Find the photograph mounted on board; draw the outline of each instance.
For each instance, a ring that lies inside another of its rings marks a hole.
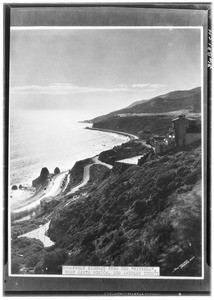
[[[40,18],[41,24],[29,24],[30,13],[39,9],[14,8],[10,25],[9,88],[8,111],[9,115],[8,186],[8,275],[12,277],[50,277],[158,279],[204,279],[205,232],[204,219],[207,202],[204,188],[207,173],[205,155],[207,148],[205,134],[207,115],[204,95],[207,88],[204,75],[204,31],[202,26],[138,26],[71,25],[49,25]],[[56,9],[52,8],[48,11],[47,16],[55,16]],[[24,22],[19,23],[21,11]]]

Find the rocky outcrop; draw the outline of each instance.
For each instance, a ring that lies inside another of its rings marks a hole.
[[[40,185],[44,184],[47,179],[49,175],[50,174],[48,169],[45,167],[43,167],[40,173],[40,176],[38,177],[34,180],[32,182],[33,187],[38,187]]]
[[[54,174],[59,174],[60,172],[59,166],[58,168],[57,166],[54,170]]]

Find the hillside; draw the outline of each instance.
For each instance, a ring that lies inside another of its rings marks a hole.
[[[175,91],[162,95],[153,98],[148,100],[143,100],[135,102],[129,106],[123,109],[112,112],[106,115],[100,116],[91,120],[94,123],[96,123],[107,119],[113,116],[120,114],[148,113],[152,114],[163,113],[171,112],[185,109],[193,113],[201,113],[201,89],[202,88],[198,87],[190,90],[179,91]]]
[[[90,182],[82,190],[78,197],[78,201],[71,201],[67,198],[62,197],[60,203],[51,213],[51,220],[48,235],[57,244],[34,253],[33,260],[29,264],[35,268],[36,273],[61,273],[61,264],[75,265],[156,266],[160,266],[161,276],[201,276],[201,270],[201,147],[197,143],[187,148],[173,152],[145,163],[142,167],[132,166],[122,172],[113,168],[111,171],[104,167],[95,168],[91,169],[92,174]],[[183,262],[187,262],[183,268]]]
[[[95,122],[94,121],[93,127],[96,128],[105,128],[113,130],[117,130],[129,133],[136,135],[138,135],[139,132],[143,130],[151,130],[153,133],[163,135],[167,133],[169,128],[171,127],[171,120],[172,120],[174,116],[161,115],[143,116],[127,116],[121,117],[116,115],[114,116],[110,116],[109,118],[100,120]]]
[[[182,148],[175,148],[165,155],[156,155],[142,165],[124,165],[120,168],[115,161],[148,152],[146,144],[139,140],[133,140],[99,154],[99,160],[114,166],[110,169],[103,165],[93,164],[90,168],[89,181],[77,191],[72,194],[61,193],[57,197],[56,206],[47,208],[32,219],[13,224],[12,229],[13,244],[12,259],[12,267],[15,273],[24,268],[38,274],[62,274],[62,265],[103,266],[155,266],[160,267],[160,276],[201,276],[201,248],[202,242],[201,209],[202,205],[201,182],[201,141],[196,142]],[[119,115],[115,112],[93,121],[93,127],[117,130],[137,135],[140,130],[150,130],[154,133],[162,135],[167,133],[177,109],[188,109],[194,112],[200,112],[200,88],[188,91],[178,91],[154,98],[146,102],[139,102],[126,109],[126,112],[139,112],[152,113],[148,115]],[[21,234],[25,233],[51,220],[47,234],[56,245],[46,248],[37,240],[22,238],[16,238]],[[70,172],[72,178],[67,189],[81,182],[85,165],[94,161],[88,159],[77,162]]]

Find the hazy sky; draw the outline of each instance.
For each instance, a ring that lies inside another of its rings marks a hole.
[[[150,98],[173,90],[184,89],[190,89],[201,85],[200,29],[92,29],[80,29],[56,30],[11,30],[10,70],[11,104],[15,103],[21,106],[38,108],[71,107],[75,109],[89,108],[107,112],[124,107],[135,101]]]

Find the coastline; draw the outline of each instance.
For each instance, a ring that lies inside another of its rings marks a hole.
[[[114,133],[120,135],[126,136],[127,137],[131,140],[135,140],[139,138],[138,137],[132,134],[120,131],[113,130],[100,128],[94,127],[86,127],[85,129],[100,131],[110,133]]]
[[[37,189],[33,194],[31,193],[30,197],[24,198],[22,200],[20,196],[19,199],[23,201],[23,204],[18,205],[18,208],[14,209],[12,204],[12,208],[10,205],[10,213],[13,217],[12,219],[16,218],[14,219],[17,221],[22,218],[27,216],[34,211],[38,210],[38,209],[40,205],[40,201],[44,198],[48,197],[49,193],[50,193],[49,188],[48,188],[45,193],[43,189],[41,190],[43,191],[42,195],[37,195],[38,191]],[[100,131],[108,133],[111,133],[124,136],[128,138],[129,138],[130,141],[138,139],[138,137],[129,133],[113,130],[98,128],[86,127],[85,129]],[[93,160],[96,156],[98,158],[101,152],[99,152],[92,158]],[[68,171],[62,171],[58,176],[63,174]],[[64,189],[62,191],[61,189],[57,195],[58,196],[62,193]],[[96,162],[94,161],[95,165],[97,163],[105,164],[102,162]],[[31,201],[34,197],[36,201]],[[78,160],[74,163],[76,163],[82,160]],[[22,196],[24,194],[23,190],[22,192]],[[111,168],[110,165],[107,167]],[[30,189],[33,187],[29,187]],[[26,190],[25,193],[27,192]],[[31,200],[30,202],[28,201]]]
[[[19,227],[23,220],[24,222],[28,221],[29,222],[34,219],[36,215],[36,211],[40,211],[40,204],[42,199],[47,197],[52,191],[50,187],[50,189],[46,187],[46,193],[42,188],[43,192],[37,200],[36,196],[38,192],[37,190],[29,199],[23,199],[25,206],[21,205],[18,209],[13,211],[10,206],[11,220],[14,226],[16,223]],[[40,225],[36,228],[18,236],[18,238],[22,237],[35,238],[39,239],[44,245],[45,248],[54,244],[48,236],[45,235],[49,227],[50,221],[41,226]],[[82,187],[88,182],[90,177],[89,172],[90,167],[94,164],[100,164],[105,166],[110,169],[114,166],[104,163],[98,159],[100,153],[92,157],[93,164],[88,164],[84,166],[83,176],[83,180],[70,190],[65,196],[71,195],[77,191]],[[91,129],[93,130],[97,130],[109,133],[114,133],[118,135],[122,135],[128,137],[130,141],[138,138],[133,135],[123,132],[116,131],[105,129],[107,130]],[[64,188],[59,190],[58,189],[59,193],[55,196],[60,196],[65,189]],[[55,177],[60,177],[66,173],[66,171],[60,173]],[[35,201],[28,203],[31,198],[35,198]]]

